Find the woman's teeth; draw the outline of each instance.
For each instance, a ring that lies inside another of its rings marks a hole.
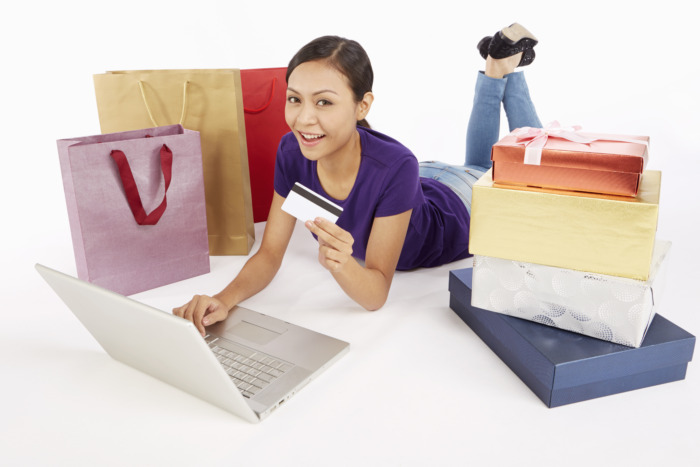
[[[301,134],[304,139],[311,140],[318,139],[326,135],[317,135],[307,134],[301,133]]]

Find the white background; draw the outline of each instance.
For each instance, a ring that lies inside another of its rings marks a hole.
[[[375,103],[368,120],[377,129],[402,141],[421,159],[461,163],[476,71],[484,65],[475,48],[478,39],[518,20],[539,37],[536,62],[524,70],[542,122],[555,120],[591,131],[651,136],[650,168],[663,171],[658,237],[673,241],[669,280],[661,313],[693,334],[699,333],[698,282],[699,147],[698,32],[696,16],[684,8],[692,2],[547,2],[363,1],[137,1],[95,2],[67,0],[59,2],[12,2],[0,16],[2,148],[2,234],[1,250],[2,323],[0,327],[0,465],[234,465],[243,460],[252,465],[507,465],[697,465],[700,411],[697,363],[692,361],[685,381],[548,410],[447,307],[447,272],[468,262],[397,275],[388,304],[380,313],[363,313],[347,299],[316,262],[312,240],[301,229],[294,238],[291,252],[273,286],[248,302],[250,306],[347,340],[353,345],[350,354],[262,424],[254,426],[111,361],[32,269],[36,261],[75,275],[75,269],[55,139],[100,133],[91,75],[117,69],[284,67],[299,47],[321,34],[338,34],[358,40],[370,54],[375,72]],[[168,310],[196,292],[214,293],[236,274],[246,258],[212,258],[212,274],[142,294],[137,298]]]

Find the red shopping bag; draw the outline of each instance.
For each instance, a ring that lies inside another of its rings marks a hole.
[[[209,272],[210,268],[200,137],[198,132],[184,129],[180,124],[163,127],[61,140],[57,142],[78,276],[82,279],[125,295],[132,294]]]
[[[241,70],[241,80],[244,109],[244,113],[249,165],[254,222],[266,221],[268,216],[274,190],[273,182],[276,153],[281,137],[289,131],[284,115],[284,110],[286,99],[286,68],[268,68],[266,69],[255,69]]]

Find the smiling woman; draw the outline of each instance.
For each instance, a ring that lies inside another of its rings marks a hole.
[[[343,74],[325,61],[304,62],[296,67],[288,79],[287,102],[285,110],[286,121],[298,141],[301,152],[306,159],[316,161],[321,183],[328,195],[339,200],[346,199],[354,185],[361,159],[361,147],[357,124],[370,109],[373,98],[371,92],[365,93],[360,101],[356,101]]]
[[[343,210],[336,223],[320,218],[306,220],[305,225],[318,241],[318,261],[327,269],[347,295],[367,310],[377,310],[386,302],[395,270],[442,265],[468,256],[471,186],[490,166],[490,148],[498,139],[500,107],[503,100],[509,119],[521,125],[540,126],[521,73],[512,73],[515,68],[533,62],[536,39],[523,28],[510,26],[497,33],[493,48],[501,58],[486,57],[486,72],[478,74],[476,95],[468,129],[468,142],[465,166],[451,166],[437,162],[419,164],[412,152],[396,140],[369,128],[366,119],[374,100],[372,67],[366,52],[357,42],[335,36],[320,37],[301,48],[287,68],[287,99],[284,118],[292,131],[282,138],[277,153],[274,184],[275,192],[261,247],[226,288],[214,297],[198,296],[173,312],[193,321],[203,334],[205,326],[224,319],[235,305],[266,287],[278,271],[294,228],[295,218],[280,208],[294,185],[298,183],[339,205]]]
[[[290,61],[287,71],[287,79],[288,83],[292,73],[299,65],[322,60],[325,65],[336,70],[341,76],[345,84],[353,94],[355,102],[361,102],[372,90],[374,75],[369,57],[359,43],[355,41],[341,38],[336,36],[324,36],[310,42],[300,49]],[[367,108],[362,117],[357,120],[357,124],[368,128],[370,127],[365,118],[369,108]]]

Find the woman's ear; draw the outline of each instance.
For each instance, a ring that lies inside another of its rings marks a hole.
[[[362,120],[366,118],[372,105],[374,98],[373,93],[367,92],[363,97],[363,99],[358,103],[356,119],[358,121]]]

